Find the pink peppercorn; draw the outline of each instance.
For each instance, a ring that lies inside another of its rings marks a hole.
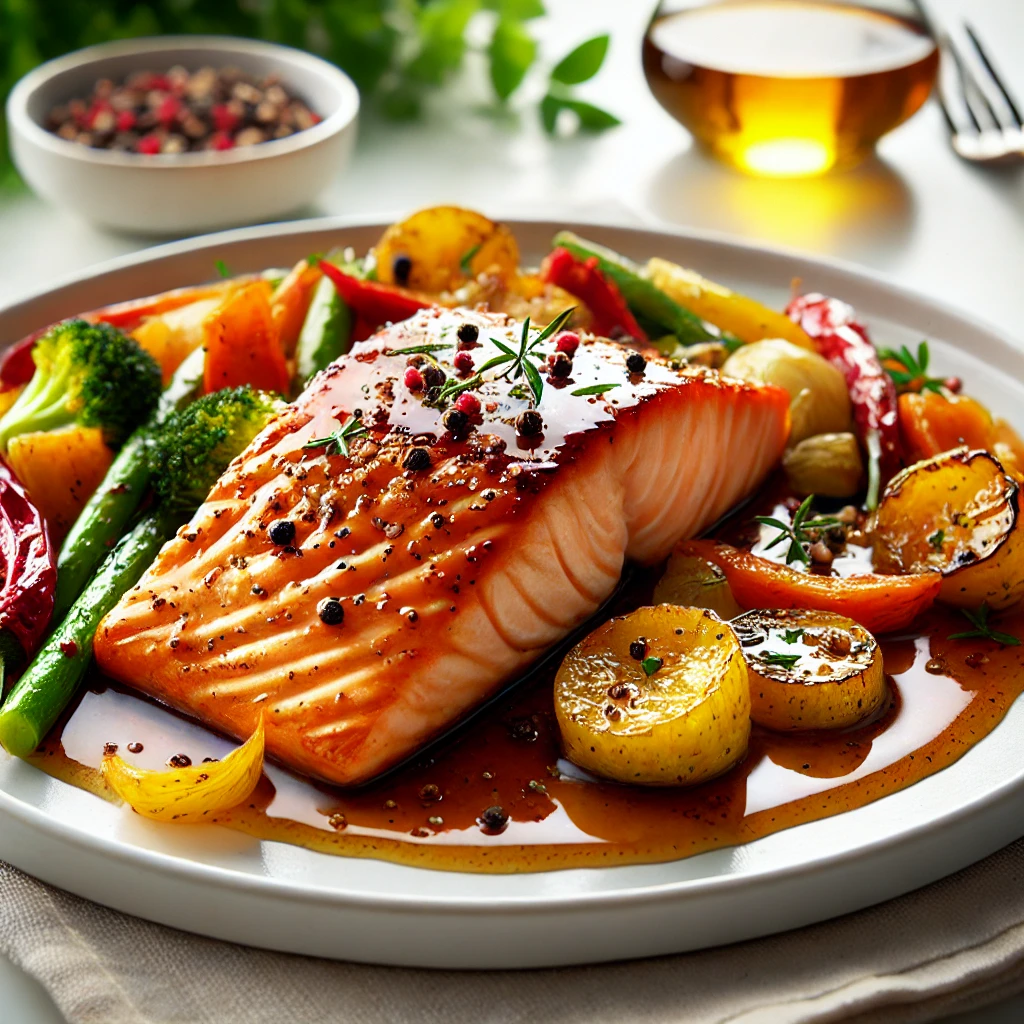
[[[161,140],[156,134],[149,134],[140,138],[136,144],[136,150],[138,153],[150,155],[158,154],[161,149]]]
[[[166,126],[171,125],[178,116],[181,110],[181,102],[176,96],[168,95],[158,104],[156,114],[159,121]]]
[[[232,137],[225,132],[216,132],[211,137],[209,141],[210,148],[221,151],[230,149],[234,147],[235,143]]]
[[[116,124],[118,131],[130,131],[136,126],[136,118],[135,113],[131,110],[124,110],[117,113]]]
[[[425,384],[423,374],[415,367],[410,367],[405,370],[404,380],[405,386],[412,391],[419,391],[423,389]]]
[[[556,350],[565,353],[571,357],[576,351],[580,342],[579,336],[575,332],[569,331],[562,331],[556,337]]]
[[[234,130],[238,125],[240,120],[236,112],[227,105],[222,103],[214,105],[211,110],[212,118],[215,127],[218,131],[229,132]]]
[[[454,368],[461,373],[470,373],[474,368],[474,361],[470,352],[462,350],[457,352],[454,357]]]
[[[454,404],[456,409],[468,416],[472,416],[479,413],[481,406],[480,400],[476,396],[469,393],[464,393],[459,395]]]

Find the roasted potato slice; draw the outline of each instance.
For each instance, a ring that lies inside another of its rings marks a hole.
[[[671,604],[679,606],[710,609],[723,620],[731,619],[741,614],[742,610],[733,595],[725,574],[720,567],[702,558],[674,551],[670,557],[664,573],[654,589],[653,599],[656,604]]]
[[[696,784],[720,774],[737,762],[746,751],[750,728],[750,698],[746,666],[738,641],[730,628],[709,610],[661,604],[608,620],[568,653],[555,679],[555,708],[566,754],[577,766],[623,783],[672,786]]]
[[[882,571],[896,573],[940,572],[944,576],[938,600],[960,607],[976,607],[986,602],[994,611],[1016,603],[1024,594],[1024,536],[1019,523],[1019,486],[994,456],[985,451],[959,448],[909,466],[890,481],[868,526],[873,537],[876,566]]]
[[[852,726],[878,709],[887,697],[881,652],[872,634],[848,617],[825,611],[781,610],[747,612],[732,623],[747,661],[751,694],[751,718],[760,725],[779,731],[842,728]]]
[[[378,280],[387,284],[396,284],[419,292],[435,295],[453,290],[480,274],[487,274],[511,283],[518,271],[519,253],[516,241],[509,229],[476,212],[454,206],[438,206],[419,211],[408,218],[389,227],[374,248]]]

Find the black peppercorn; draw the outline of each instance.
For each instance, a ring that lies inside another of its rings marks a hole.
[[[648,649],[648,645],[644,637],[638,637],[635,641],[631,642],[629,650],[630,656],[637,661],[641,661],[646,657]]]
[[[482,812],[478,820],[478,824],[483,831],[493,834],[500,833],[505,829],[509,821],[509,817],[502,807],[495,805],[487,808]]]
[[[434,362],[424,366],[421,371],[425,384],[427,388],[441,387],[446,382],[446,376],[443,370]]]
[[[182,754],[175,754],[170,757],[167,762],[168,766],[175,768],[186,768],[192,766],[192,760],[188,755]]]
[[[290,545],[294,540],[296,535],[296,531],[294,523],[288,520],[277,520],[270,525],[268,533],[270,540],[277,545]]]
[[[344,609],[341,603],[337,598],[332,597],[328,597],[321,600],[317,606],[317,611],[320,618],[326,625],[339,625],[343,622],[344,616]]]
[[[430,519],[432,524],[435,528],[439,529],[444,526],[445,520],[442,514],[436,512],[431,514]]]
[[[646,359],[638,352],[631,352],[626,359],[626,367],[632,373],[643,373],[646,367],[647,363]]]
[[[479,328],[474,324],[466,322],[460,325],[457,331],[457,336],[460,349],[473,347],[477,342],[479,335]]]
[[[458,435],[466,428],[468,421],[466,414],[455,408],[447,410],[442,417],[442,423],[446,429],[453,435]]]
[[[536,725],[531,718],[522,718],[512,721],[509,725],[510,737],[514,740],[526,742],[534,742],[538,737],[538,731]]]
[[[542,417],[540,413],[532,409],[528,409],[519,414],[515,422],[516,429],[518,434],[525,437],[535,436],[541,434],[544,426]]]
[[[422,471],[430,468],[431,464],[431,460],[429,452],[425,448],[419,447],[414,447],[407,454],[403,462],[403,468],[412,471]]]
[[[393,259],[392,266],[392,272],[395,283],[401,286],[407,286],[412,268],[412,260],[406,255],[398,255]]]
[[[551,358],[549,364],[549,372],[553,377],[561,379],[567,378],[570,374],[572,370],[572,360],[565,352],[556,352]]]

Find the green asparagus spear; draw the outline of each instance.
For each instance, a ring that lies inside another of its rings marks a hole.
[[[717,334],[710,332],[700,318],[677,303],[645,276],[638,265],[610,249],[582,238],[569,231],[558,232],[553,241],[554,246],[565,248],[580,261],[596,258],[599,271],[615,284],[633,313],[662,327],[664,331],[675,336],[681,344],[686,345],[720,339]]]

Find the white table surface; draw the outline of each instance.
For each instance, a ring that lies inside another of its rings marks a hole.
[[[939,107],[930,102],[912,121],[881,142],[878,159],[848,174],[807,181],[763,180],[743,177],[694,152],[687,135],[649,96],[639,64],[639,44],[650,6],[619,0],[547,0],[553,16],[535,24],[548,54],[555,58],[597,31],[612,30],[613,46],[603,73],[579,92],[622,116],[624,126],[599,137],[548,140],[539,129],[527,86],[519,103],[518,125],[479,112],[482,75],[477,67],[431,102],[425,121],[397,127],[364,120],[355,162],[319,203],[303,214],[334,213],[388,216],[437,202],[453,202],[505,213],[598,218],[713,230],[862,263],[928,293],[954,303],[1024,339],[1024,167],[989,171],[964,164],[950,152]],[[26,195],[0,197],[0,304],[90,264],[152,244],[152,240],[104,234]],[[1019,0],[932,0],[932,9],[946,19],[966,11],[1020,97],[1024,98],[1024,3]],[[62,1019],[39,987],[0,956],[0,1006],[5,1024],[51,1024]],[[1024,997],[955,1020],[994,1024],[1024,1019]]]

